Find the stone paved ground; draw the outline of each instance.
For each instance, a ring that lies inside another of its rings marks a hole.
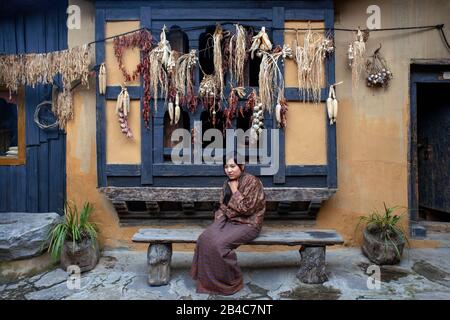
[[[195,284],[188,276],[192,253],[174,252],[173,260],[172,279],[169,285],[158,287],[148,287],[146,277],[146,253],[124,250],[103,251],[101,260],[95,269],[81,275],[81,289],[67,289],[67,273],[59,268],[28,278],[6,284],[0,284],[0,299],[450,299],[450,248],[440,248],[438,249],[415,249],[407,251],[400,265],[381,267],[381,288],[371,290],[367,288],[367,268],[370,262],[356,249],[336,249],[327,251],[327,269],[330,280],[322,285],[308,285],[300,283],[295,277],[299,256],[298,251],[289,251],[273,253],[238,252],[238,258],[244,273],[245,289],[231,297],[199,294],[195,294]]]

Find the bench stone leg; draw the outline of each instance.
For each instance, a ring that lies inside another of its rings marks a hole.
[[[302,246],[299,251],[301,258],[300,264],[300,268],[297,274],[297,278],[304,283],[313,284],[319,284],[324,282],[328,280],[325,270],[325,260],[326,246]]]
[[[147,258],[148,262],[148,282],[150,286],[158,286],[167,285],[170,280],[170,267],[172,255],[172,243],[168,243],[166,244],[150,244],[148,250]]]

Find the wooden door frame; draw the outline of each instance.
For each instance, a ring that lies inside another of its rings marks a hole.
[[[417,90],[418,84],[429,83],[450,83],[450,79],[443,79],[443,72],[450,72],[450,59],[412,59],[410,67],[410,107],[409,114],[410,118],[408,130],[408,204],[410,235],[412,237],[426,237],[426,229],[418,224],[419,219],[418,188],[418,170],[417,147]]]

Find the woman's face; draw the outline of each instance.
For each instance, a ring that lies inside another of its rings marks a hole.
[[[238,179],[242,172],[241,168],[234,162],[234,159],[229,159],[226,164],[224,168],[225,172],[231,181],[232,180]]]

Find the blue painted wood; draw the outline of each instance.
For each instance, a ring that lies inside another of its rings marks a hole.
[[[418,169],[417,152],[417,82],[413,81],[414,77],[414,74],[411,74],[410,91],[410,124],[408,130],[408,139],[409,143],[408,162],[409,166],[408,171],[408,205],[409,219],[412,221],[418,221],[419,216],[418,213],[418,177],[417,173]]]
[[[45,28],[46,50],[48,52],[55,51],[59,49],[59,40],[58,15],[56,14],[45,15]],[[59,131],[55,128],[53,129],[45,130],[41,130],[41,135],[48,139],[57,139],[59,136]],[[42,99],[49,100],[51,101],[51,96],[52,88],[51,84],[43,87],[43,95]],[[53,117],[52,122],[56,119]]]
[[[139,20],[140,18],[140,12],[139,8],[131,8],[129,9],[106,9],[105,12],[105,20],[108,21],[112,21],[131,20]]]
[[[106,174],[108,177],[113,176],[140,176],[141,174],[141,166],[139,165],[118,165],[108,164],[106,167]]]
[[[278,144],[279,150],[279,167],[277,173],[273,176],[273,180],[274,184],[284,184],[286,181],[285,174],[286,170],[285,157],[285,133],[284,129],[278,129],[277,126],[278,125],[276,121],[272,121],[272,126],[273,130],[278,130],[279,134],[279,140]],[[276,28],[284,28],[285,20],[285,11],[284,7],[274,7],[272,12],[273,16],[273,26]],[[284,30],[273,30],[273,41],[281,46],[285,45],[284,44]],[[284,75],[284,66],[279,62],[279,68]],[[274,159],[273,154],[271,159]],[[273,143],[277,143],[276,141]]]
[[[184,176],[154,176],[154,181],[153,186],[156,187],[203,187],[214,187],[221,186],[225,179],[225,175],[220,176],[211,176],[207,177],[203,176],[192,176],[188,178]],[[281,187],[315,188],[327,188],[327,181],[326,177],[320,176],[307,176],[303,177],[292,177],[286,181],[286,183]],[[107,181],[109,186],[124,187],[135,187],[140,185],[140,177],[109,177]],[[280,187],[280,185],[274,185],[271,177],[264,176],[259,177],[265,187]]]
[[[18,183],[17,179],[16,174],[17,171],[15,166],[9,166],[8,169],[8,184],[7,188],[9,189],[9,196],[8,194],[9,200],[9,208],[12,212],[17,211],[17,187]]]
[[[163,154],[164,144],[164,117],[153,117],[153,163],[162,163],[164,160]],[[159,101],[158,106],[158,110],[165,110],[163,109],[161,101]]]
[[[292,9],[288,6],[284,9],[286,10],[285,15],[285,19],[288,20],[298,20],[323,21],[325,17],[323,8],[317,9]]]
[[[289,165],[287,166],[286,167],[286,176],[304,176],[317,175],[321,175],[326,176],[327,174],[328,169],[326,165],[303,165],[305,166],[297,165]]]
[[[417,71],[413,71],[415,72],[411,74],[411,81],[417,83],[449,83],[450,79],[443,80],[442,76],[442,72],[431,72]]]
[[[17,211],[24,212],[26,212],[26,206],[27,202],[26,199],[28,198],[27,189],[27,183],[26,176],[27,178],[26,170],[26,166],[22,165],[21,166],[17,166],[15,169],[16,173],[17,185],[17,193],[15,197],[16,201],[16,207]]]
[[[107,100],[116,100],[121,91],[121,87],[119,86],[107,86],[105,96]],[[141,97],[141,90],[140,86],[128,86],[127,89],[128,92],[131,100],[139,100]]]
[[[63,172],[65,167],[65,151],[63,143],[62,144],[63,139],[59,140],[50,140],[48,144],[49,146],[49,177],[51,177],[49,180],[48,193],[49,191],[49,211],[61,213],[63,212],[64,198],[64,185],[65,175],[61,175],[60,172]]]
[[[44,31],[45,19],[43,15],[39,13],[32,13],[25,20],[25,37],[26,51],[38,53],[45,52],[45,33]],[[33,117],[35,108],[41,101],[41,85],[39,85],[34,89],[27,87],[26,92],[26,126],[27,146],[37,145],[41,142],[40,137],[40,130],[34,123]]]
[[[105,171],[106,161],[106,134],[105,97],[99,94],[98,90],[96,90],[96,121],[97,127],[96,134],[97,156],[97,178],[99,187],[106,186],[106,175]],[[95,39],[99,40],[105,38],[105,10],[101,9],[96,11],[95,30]],[[102,64],[105,60],[105,49],[104,45],[96,45],[96,65]]]
[[[332,125],[329,124],[328,116],[325,116],[325,125],[327,129],[327,139],[326,143],[327,149],[328,179],[328,188],[337,188],[337,171],[336,130],[336,124]],[[335,56],[334,54],[326,61],[326,74],[327,86],[336,82],[335,79]],[[332,28],[334,25],[334,10],[331,8],[325,10],[325,28]]]
[[[65,183],[65,164],[49,178],[48,169],[49,163],[47,143],[48,139],[53,139],[55,144],[60,144],[62,149],[58,156],[65,161],[65,136],[61,137],[57,134],[50,135],[45,133],[40,133],[33,120],[33,116],[36,105],[47,96],[48,89],[43,86],[39,86],[35,88],[25,87],[25,95],[26,157],[26,164],[19,166],[0,166],[0,190],[7,190],[1,194],[0,211],[27,211],[32,212],[47,211],[49,199],[53,197],[48,191],[49,179],[61,180]],[[2,51],[12,53],[18,53],[45,52],[49,50],[59,50],[67,48],[66,9],[67,5],[66,1],[60,1],[54,10],[41,10],[33,12],[21,13],[9,19],[1,19],[0,26],[1,39],[6,38],[6,42],[1,40]],[[56,192],[65,197],[65,187],[62,192]]]
[[[179,20],[206,20],[204,19],[228,21],[229,20],[240,21],[263,20],[271,21],[272,17],[272,10],[268,9],[242,9],[236,10],[236,8],[230,8],[232,9],[225,8],[218,10],[214,7],[208,5],[208,8],[203,6],[202,10],[197,9],[185,9],[181,10],[167,9],[153,9],[154,13],[153,20],[162,20],[166,21]]]
[[[39,212],[48,212],[49,208],[49,150],[48,143],[43,143],[39,146],[38,165],[38,170],[39,192],[39,204],[38,208]]]
[[[298,88],[292,87],[289,87],[285,88],[285,97],[287,101],[301,101],[305,100],[307,102],[311,102],[313,101],[311,97],[307,99],[303,97],[302,90],[301,92]],[[328,96],[328,89],[324,87],[321,91],[320,102],[325,102]]]
[[[304,1],[300,0],[296,1],[280,1],[274,0],[270,1],[244,0],[231,0],[227,1],[207,1],[208,7],[220,9],[239,8],[251,9],[260,8],[271,8],[274,6],[284,6],[288,8],[307,9],[317,9],[332,8],[333,2],[332,0],[314,0]],[[189,8],[205,8],[205,0],[201,1],[192,1],[188,0],[174,1],[135,1],[113,0],[107,1],[96,1],[95,4],[97,8],[127,8],[148,5],[151,3],[152,8],[170,8],[174,9]]]
[[[26,52],[25,37],[25,26],[24,19],[23,15],[20,15],[16,17],[15,25],[16,45],[16,53],[22,53]]]
[[[0,52],[3,53],[7,54],[9,53],[5,47],[4,42],[4,35],[1,31],[0,34]],[[4,30],[7,23],[7,20],[5,19],[0,19],[0,30]]]
[[[153,120],[150,115],[150,123],[148,129],[146,126],[142,116],[141,117],[141,174],[141,185],[149,185],[153,183],[153,170],[152,166],[153,162],[153,144],[152,133]],[[140,17],[141,23],[141,27],[152,28],[152,9],[149,7],[141,7]],[[140,104],[141,115],[143,114],[144,102],[144,94],[143,85],[141,85],[140,88],[141,103]],[[141,83],[144,83],[142,75],[141,77]]]
[[[8,196],[7,191],[8,193],[8,183],[9,167],[7,166],[0,166],[0,212],[4,212],[9,211]],[[1,37],[0,40],[0,46],[2,45],[1,41]]]
[[[27,147],[26,156],[27,156],[26,161],[26,183],[27,189],[26,208],[27,212],[38,212],[39,195],[38,188],[39,187],[38,180],[39,182],[38,175],[38,157],[39,147],[35,146],[31,147]]]
[[[12,54],[16,54],[17,52],[17,47],[15,33],[15,22],[13,18],[7,18],[3,23],[3,29],[4,31],[2,35],[3,37],[3,44],[6,52]]]

